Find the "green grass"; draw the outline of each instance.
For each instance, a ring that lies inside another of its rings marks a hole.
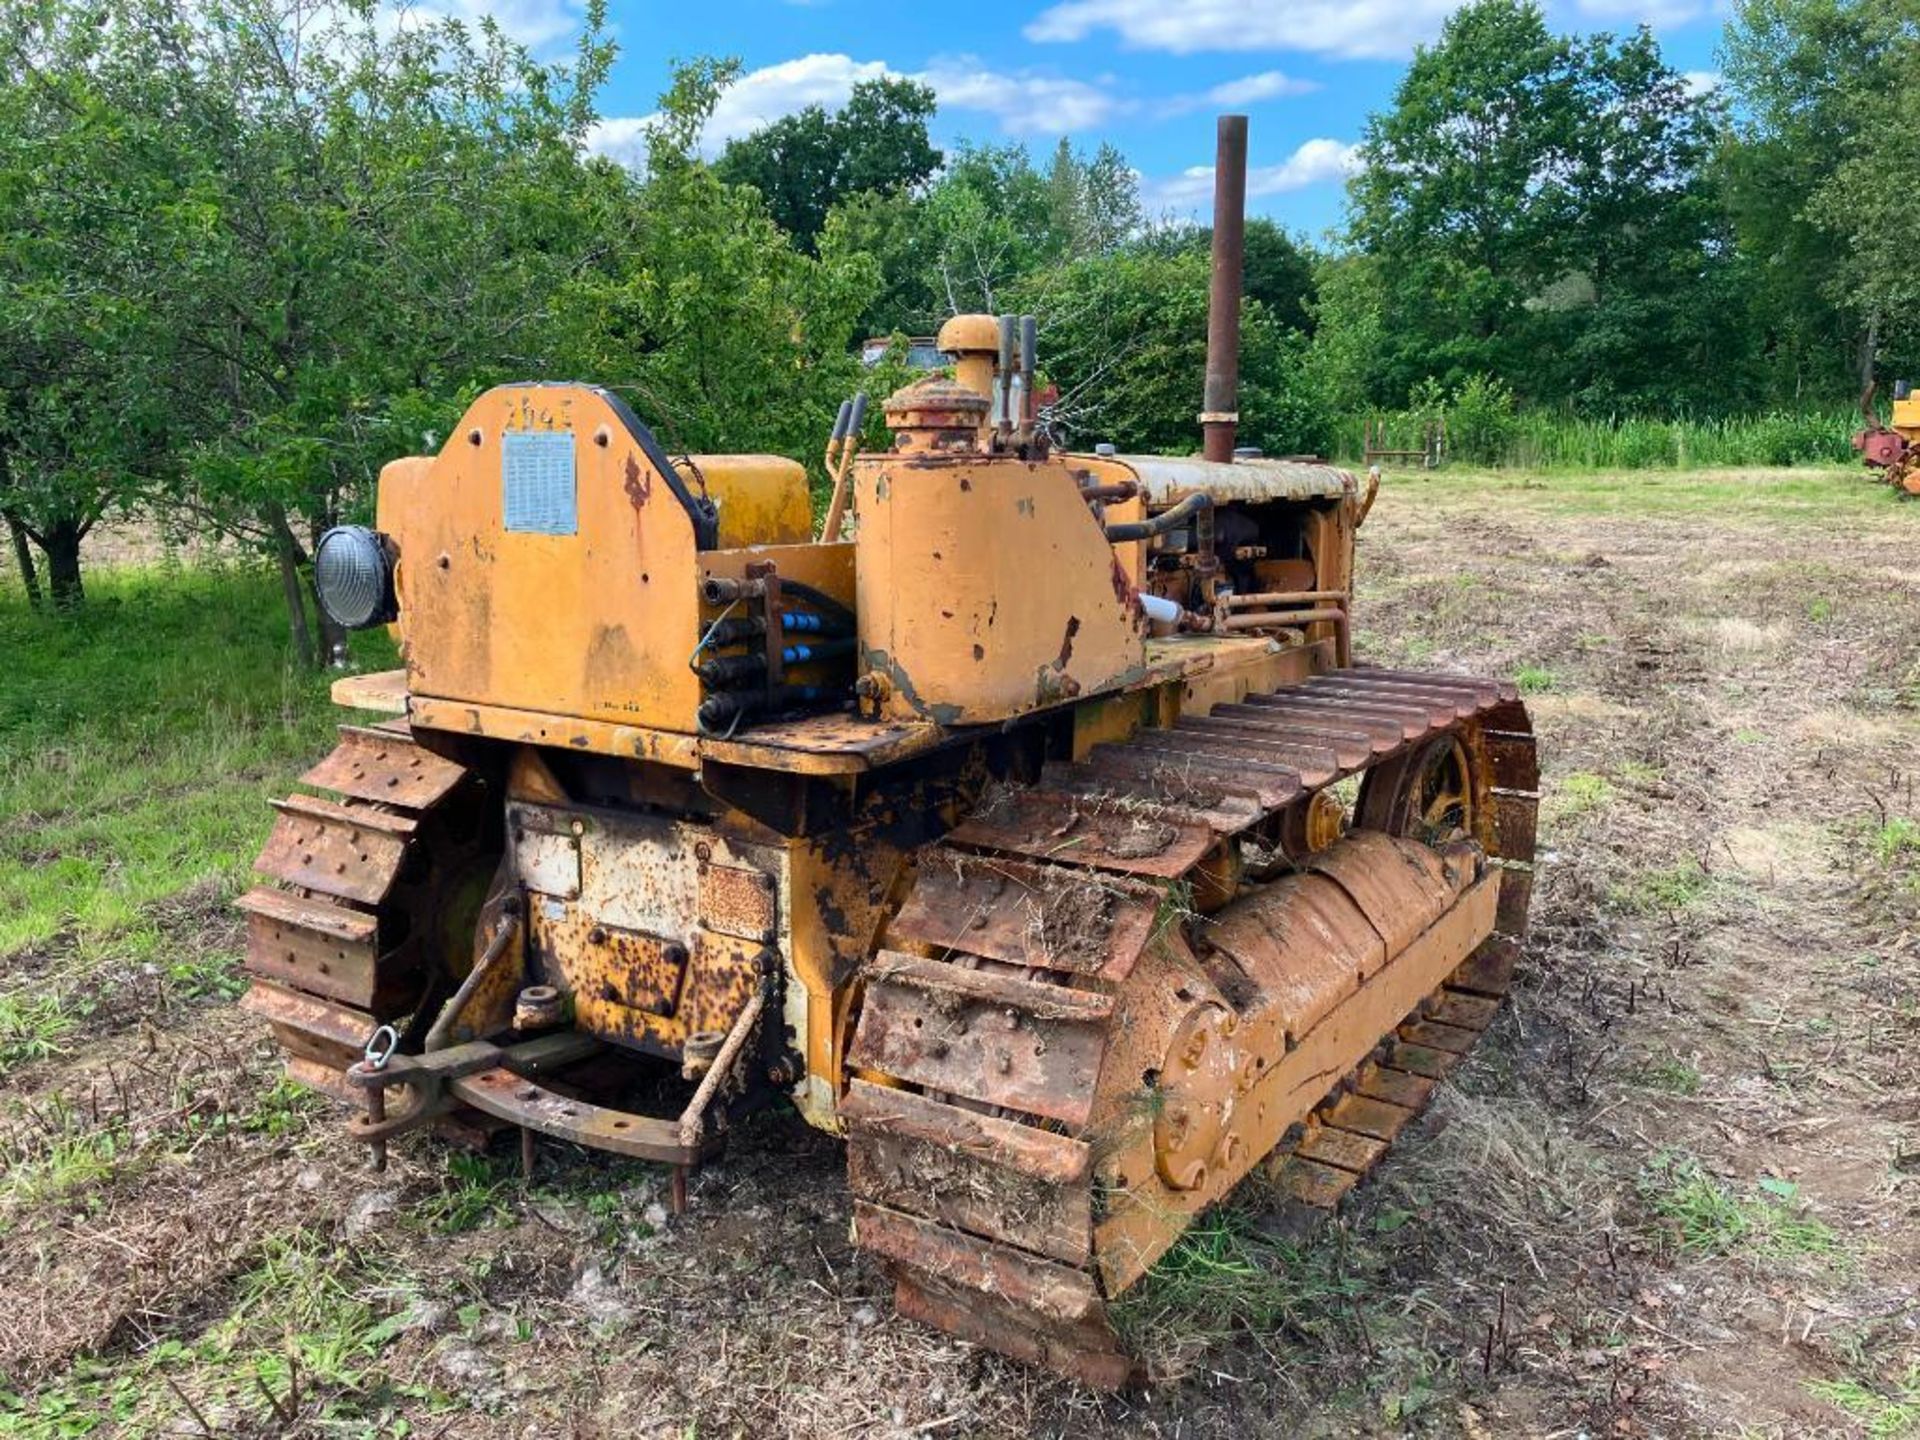
[[[1650,1063],[1633,1072],[1631,1079],[1647,1088],[1681,1096],[1693,1096],[1701,1090],[1702,1077],[1697,1068],[1675,1057],[1671,1056],[1663,1060]]]
[[[1873,827],[1869,837],[1869,844],[1877,863],[1883,868],[1892,868],[1903,860],[1920,854],[1920,824],[1905,817],[1894,817]]]
[[[135,959],[163,956],[165,933],[142,918],[151,905],[199,883],[227,892],[240,885],[266,832],[266,803],[324,749],[340,716],[328,703],[329,675],[300,672],[291,662],[276,581],[261,570],[100,572],[91,578],[87,607],[78,615],[35,614],[12,592],[0,597],[0,851],[0,957],[51,945],[83,948],[113,935]],[[371,667],[391,662],[391,645],[377,633],[358,638],[355,657]]]
[[[1672,912],[1685,909],[1701,900],[1712,888],[1713,880],[1697,857],[1688,855],[1672,865],[1640,874],[1624,885],[1614,887],[1610,897],[1630,910],[1644,913]]]
[[[1682,1254],[1701,1257],[1740,1252],[1762,1259],[1779,1260],[1815,1256],[1837,1259],[1842,1254],[1839,1240],[1830,1228],[1808,1212],[1793,1183],[1773,1177],[1762,1177],[1751,1191],[1742,1193],[1707,1172],[1692,1157],[1665,1152],[1650,1162],[1639,1178],[1638,1190],[1664,1239]]]
[[[1575,771],[1558,778],[1548,791],[1549,803],[1556,818],[1563,821],[1578,818],[1602,809],[1612,802],[1615,792],[1611,782],[1604,776],[1593,772]]]
[[[1550,692],[1558,686],[1558,679],[1554,672],[1546,667],[1535,665],[1523,665],[1514,670],[1514,680],[1522,693],[1532,695]]]
[[[1645,470],[1838,464],[1853,461],[1849,438],[1860,427],[1857,406],[1775,412],[1748,416],[1662,420],[1615,416],[1585,418],[1549,410],[1525,410],[1497,421],[1496,452],[1480,458],[1486,464],[1535,471],[1608,469]],[[1337,424],[1336,453],[1351,458],[1360,457],[1365,416],[1348,416]],[[1397,416],[1388,421],[1395,444],[1417,444],[1419,417]]]
[[[1877,1387],[1856,1377],[1845,1377],[1838,1380],[1806,1383],[1809,1393],[1833,1405],[1859,1420],[1866,1435],[1876,1440],[1895,1440],[1920,1433],[1920,1365],[1913,1365],[1896,1383]]]
[[[85,1001],[64,1002],[61,997],[47,991],[32,991],[18,994],[0,994],[0,1077],[17,1065],[61,1054],[60,1040],[71,1030]]]
[[[1500,514],[1534,513],[1552,517],[1645,517],[1671,519],[1711,518],[1715,524],[1832,526],[1841,517],[1878,527],[1920,519],[1920,510],[1902,503],[1893,488],[1874,482],[1859,466],[1668,471],[1589,470],[1560,472],[1451,466],[1435,472],[1388,470],[1381,504],[1388,504],[1397,489],[1444,498]]]

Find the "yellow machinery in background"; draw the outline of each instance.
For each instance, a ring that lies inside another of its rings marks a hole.
[[[1527,716],[1509,683],[1357,666],[1349,653],[1355,529],[1372,497],[1342,469],[1233,451],[1244,121],[1224,121],[1204,459],[1061,453],[1034,417],[1036,326],[1007,317],[959,316],[939,338],[954,364],[885,402],[891,449],[851,459],[844,423],[831,537],[814,540],[802,467],[762,456],[669,457],[618,397],[583,384],[509,384],[481,396],[437,456],[396,461],[382,473],[376,527],[330,531],[317,558],[323,603],[343,624],[393,624],[405,670],[341,681],[336,698],[394,718],[352,727],[280,810],[248,896],[250,1005],[274,1027],[295,1077],[356,1105],[355,1131],[376,1148],[424,1124],[552,1136],[672,1165],[677,1194],[746,1110],[787,1099],[809,1123],[845,1135],[857,1242],[892,1270],[902,1310],[956,1334],[1101,1385],[1120,1384],[1130,1367],[1107,1313],[1201,1211],[1264,1166],[1304,1204],[1330,1207],[1367,1170],[1489,1022],[1508,983],[1528,904],[1537,772]]]
[[[1920,495],[1920,396],[1916,396],[1908,382],[1900,381],[1895,384],[1890,416],[1884,424],[1880,421],[1873,405],[1873,389],[1870,385],[1861,403],[1866,426],[1852,438],[1853,447],[1868,467],[1905,495]]]

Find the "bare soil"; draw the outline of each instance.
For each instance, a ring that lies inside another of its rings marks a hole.
[[[595,1436],[1779,1436],[1902,1434],[1920,1428],[1920,1090],[1913,1049],[1920,1026],[1920,808],[1913,793],[1920,699],[1920,506],[1877,506],[1866,525],[1777,510],[1568,506],[1547,485],[1490,503],[1469,480],[1399,483],[1362,531],[1359,651],[1381,662],[1521,675],[1543,743],[1546,800],[1534,926],[1516,996],[1475,1056],[1336,1221],[1312,1236],[1234,1251],[1264,1258],[1251,1274],[1190,1259],[1156,1297],[1151,1386],[1099,1396],[898,1319],[877,1269],[851,1251],[839,1147],[786,1116],[765,1115],[694,1182],[691,1214],[668,1219],[663,1172],[547,1145],[531,1187],[512,1166],[413,1139],[376,1175],[326,1105],[287,1093],[262,1030],[221,997],[188,1002],[130,981],[40,1057],[11,1069],[0,1133],[0,1434]],[[235,933],[189,897],[169,918],[184,945],[235,951]],[[9,959],[9,988],[61,960],[52,952]],[[1235,1210],[1232,1233],[1262,1236],[1256,1195]]]

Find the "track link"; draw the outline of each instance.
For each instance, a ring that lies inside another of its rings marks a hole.
[[[341,726],[338,746],[301,778],[301,784],[337,798],[298,793],[274,804],[279,816],[254,869],[280,883],[258,886],[238,899],[249,928],[245,967],[252,983],[241,1004],[268,1020],[283,1050],[290,1077],[343,1100],[360,1103],[344,1080],[345,1068],[359,1058],[373,1028],[411,1015],[432,999],[437,956],[430,938],[436,909],[447,899],[435,882],[447,872],[445,813],[459,805],[467,770],[416,745],[403,720],[375,727]]]
[[[1300,1206],[1331,1210],[1378,1161],[1494,1017],[1510,982],[1529,899],[1537,777],[1529,722],[1512,686],[1462,677],[1363,668],[1336,672],[1095,750],[1083,763],[1048,765],[1037,786],[1003,793],[923,855],[915,885],[867,969],[843,1104],[857,1243],[888,1265],[903,1314],[1099,1388],[1124,1384],[1134,1365],[1109,1318],[1108,1301],[1141,1278],[1195,1214],[1261,1162]],[[1353,833],[1290,874],[1204,917],[1181,916],[1181,901],[1219,879],[1233,841],[1279,834],[1287,811],[1351,775],[1365,775]],[[1427,846],[1417,834],[1421,756],[1453,736],[1474,755],[1474,841]]]

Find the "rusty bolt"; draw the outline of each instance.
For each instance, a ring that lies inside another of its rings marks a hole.
[[[669,964],[682,965],[687,961],[688,953],[685,946],[676,942],[667,944],[663,951],[663,957]]]
[[[588,936],[589,942],[595,945],[605,944],[607,939],[607,933],[603,927],[596,925],[590,929]]]
[[[704,841],[699,841],[694,848],[695,858],[700,862],[705,863],[711,859],[712,851],[711,843]]]

